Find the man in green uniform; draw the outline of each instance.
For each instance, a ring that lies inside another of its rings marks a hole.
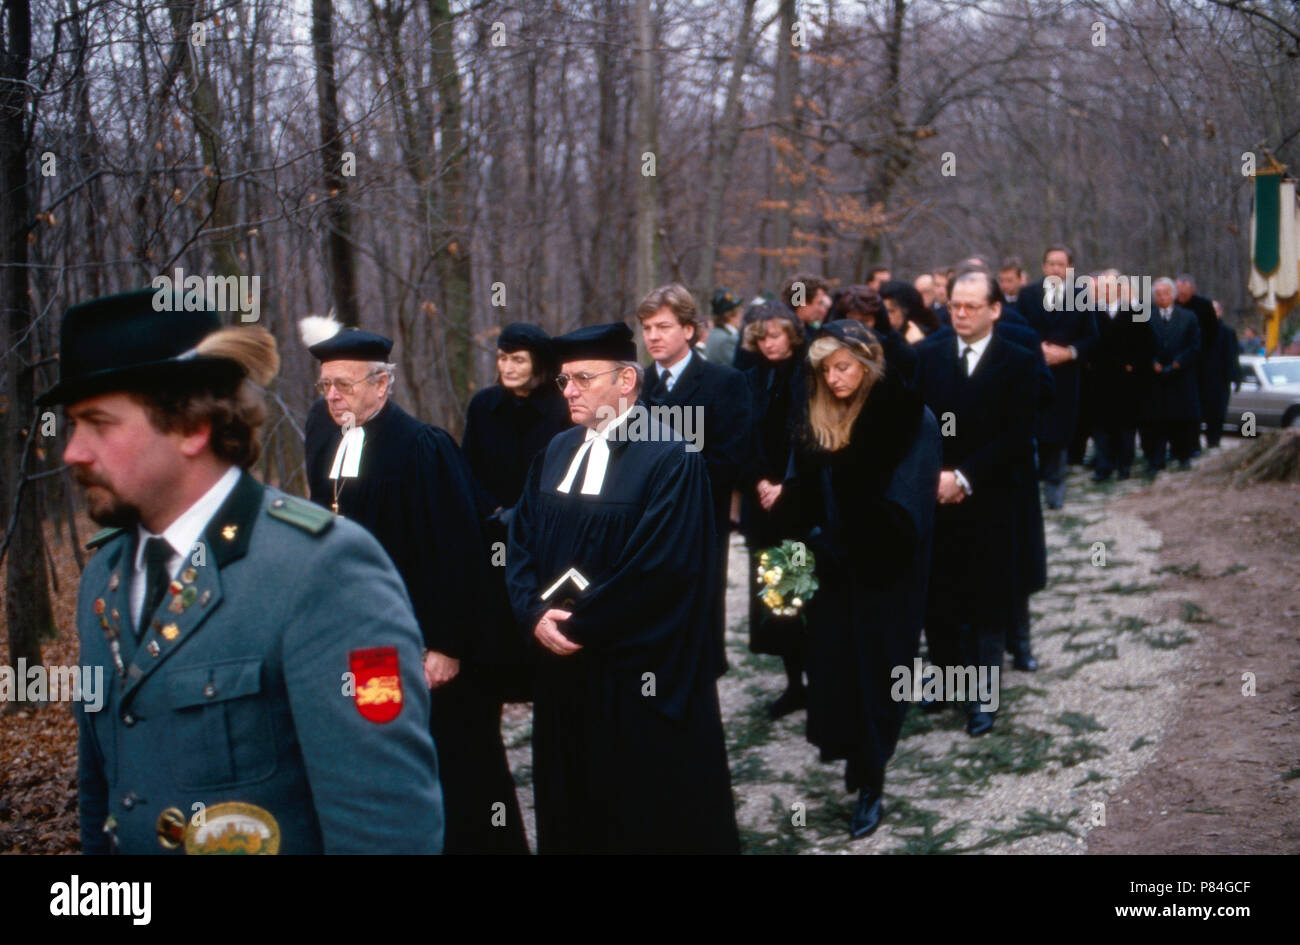
[[[81,843],[86,853],[201,853],[440,852],[443,832],[442,804],[421,663],[421,640],[403,584],[380,546],[360,527],[258,482],[246,470],[256,461],[265,413],[260,391],[279,366],[273,338],[259,328],[223,328],[215,311],[158,310],[151,289],[75,304],[65,315],[61,336],[61,381],[39,400],[64,406],[73,427],[63,455],[83,487],[91,517],[107,527],[90,544],[99,549],[81,579],[77,619],[83,665],[102,668],[111,683],[102,712],[78,706]]]

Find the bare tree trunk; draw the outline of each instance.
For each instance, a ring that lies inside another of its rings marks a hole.
[[[798,191],[792,176],[797,172],[797,157],[800,146],[797,138],[798,116],[795,104],[798,86],[798,60],[793,42],[797,13],[795,0],[780,0],[780,33],[778,37],[774,83],[773,108],[775,120],[783,130],[773,133],[779,145],[774,156],[775,164],[774,182],[775,186],[770,248],[780,254],[786,254],[790,249],[793,213]]]
[[[435,214],[441,226],[433,248],[435,265],[442,287],[441,321],[443,328],[444,354],[456,404],[451,406],[451,416],[460,417],[470,392],[473,373],[472,314],[472,273],[468,219],[470,200],[466,154],[468,146],[464,139],[462,124],[462,95],[458,65],[453,44],[454,24],[448,0],[428,0],[427,6],[432,34],[430,38],[430,59],[439,96],[438,126],[440,134],[438,196]]]
[[[727,187],[731,178],[733,159],[740,136],[740,128],[743,111],[741,98],[744,74],[756,40],[762,29],[751,30],[756,0],[745,0],[731,61],[731,69],[721,123],[718,133],[716,154],[711,164],[702,229],[700,265],[696,279],[696,290],[702,312],[706,310],[715,286],[715,272],[721,215]]]
[[[0,193],[5,197],[0,203],[0,305],[4,309],[8,406],[3,442],[4,474],[17,515],[6,509],[7,573],[5,607],[11,664],[40,664],[40,637],[53,626],[36,483],[22,481],[30,468],[31,438],[36,437],[32,363],[32,314],[28,288],[28,235],[31,230],[28,161],[29,72],[31,51],[31,14],[28,0],[6,0],[0,15]]]
[[[326,238],[332,294],[337,317],[344,325],[357,326],[360,322],[357,299],[356,268],[349,208],[347,179],[343,173],[343,143],[340,134],[338,95],[332,34],[333,0],[312,0],[312,21],[311,32],[314,55],[323,180],[328,200],[326,214],[328,233]]]
[[[656,241],[658,228],[657,145],[658,105],[655,85],[654,32],[650,0],[635,0],[635,15],[637,42],[635,83],[637,104],[637,151],[635,158],[638,166],[634,293],[638,299],[654,287],[658,275]]]

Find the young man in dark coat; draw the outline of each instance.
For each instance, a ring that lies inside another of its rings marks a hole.
[[[1072,258],[1068,247],[1056,245],[1048,247],[1043,260],[1044,280],[1024,285],[1015,306],[1041,338],[1041,349],[1054,378],[1055,394],[1051,405],[1039,415],[1036,422],[1039,474],[1044,484],[1044,499],[1048,508],[1060,508],[1064,501],[1067,449],[1074,435],[1079,413],[1080,363],[1089,357],[1096,342],[1096,324],[1091,311],[1073,308],[1073,298],[1067,305],[1065,293],[1074,293],[1074,286],[1066,279],[1071,273]]]
[[[1175,304],[1175,288],[1173,280],[1163,277],[1153,283],[1153,301],[1150,323],[1153,340],[1150,387],[1147,402],[1147,418],[1142,438],[1149,474],[1154,475],[1164,469],[1168,453],[1185,469],[1189,467],[1192,455],[1199,441],[1200,406],[1197,371],[1200,343],[1199,325],[1194,313]]]
[[[486,667],[501,650],[504,613],[485,612],[483,601],[492,599],[491,562],[477,515],[476,490],[465,458],[448,433],[411,417],[390,398],[394,366],[387,362],[393,341],[358,329],[341,330],[336,322],[304,318],[303,338],[322,366],[317,388],[324,398],[312,406],[305,429],[305,455],[311,499],[364,526],[380,541],[403,578],[427,647],[423,669],[431,692],[431,729],[441,762],[447,817],[445,853],[527,853],[522,820],[500,733],[501,699]]]
[[[971,271],[956,278],[949,306],[956,337],[930,339],[921,346],[916,387],[943,431],[943,470],[940,476],[926,631],[932,662],[942,670],[946,666],[970,667],[995,679],[1000,667],[1005,635],[1015,624],[1023,588],[1014,571],[1020,549],[1016,529],[1018,499],[1032,464],[1030,457],[1038,382],[1034,355],[992,331],[1000,310],[996,280],[987,272]],[[993,711],[986,705],[968,699],[967,732],[982,735],[993,727]]]
[[[715,630],[716,672],[720,675],[726,670],[725,647],[725,595],[730,536],[732,495],[749,465],[754,446],[752,410],[749,389],[742,372],[725,365],[711,363],[691,350],[699,320],[692,294],[683,285],[671,284],[654,289],[639,304],[637,312],[648,353],[654,361],[648,370],[643,399],[652,407],[680,408],[684,434],[693,432],[684,425],[688,420],[703,454],[710,483],[715,544],[712,593]],[[684,411],[693,411],[693,417],[687,418]]]
[[[517,621],[539,644],[533,741],[539,853],[738,852],[738,838],[716,684],[716,647],[712,586],[716,556],[701,551],[715,546],[708,474],[703,460],[675,431],[656,422],[636,399],[642,376],[631,331],[622,323],[583,328],[554,340],[571,417],[579,426],[556,437],[534,465],[511,523],[506,575]]]

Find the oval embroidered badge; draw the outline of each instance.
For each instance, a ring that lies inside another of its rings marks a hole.
[[[201,823],[190,822],[185,830],[184,842],[185,852],[192,855],[224,854],[273,855],[278,853],[281,835],[278,823],[270,812],[258,806],[237,802],[226,802],[210,806],[206,810]]]

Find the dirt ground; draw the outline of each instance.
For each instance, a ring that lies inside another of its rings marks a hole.
[[[1159,745],[1155,760],[1116,790],[1106,810],[1106,825],[1089,832],[1089,853],[1300,853],[1300,487],[1271,484],[1234,491],[1201,476],[1160,481],[1151,489],[1115,500],[1114,510],[1138,514],[1162,535],[1161,563],[1173,589],[1202,608],[1209,620],[1194,649],[1177,720]],[[1243,695],[1243,674],[1254,675],[1255,695]]]

